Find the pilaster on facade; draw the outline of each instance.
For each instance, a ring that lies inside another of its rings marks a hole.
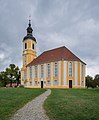
[[[30,73],[29,68],[28,66],[27,68],[27,72],[26,70],[27,77],[27,81],[29,81],[30,77],[29,75],[30,75],[29,71]]]
[[[66,74],[67,72],[66,81],[67,79],[66,84],[67,86],[68,84],[69,79],[68,74],[68,60],[66,63]]]
[[[46,84],[45,85],[46,80],[46,63],[44,63],[44,87]]]
[[[66,86],[66,82],[67,80],[66,81],[67,75],[67,69],[66,71],[67,65],[65,60],[64,63],[64,86]]]
[[[85,79],[86,73],[85,75],[86,71],[86,66],[84,64],[84,88],[85,86]]]
[[[53,86],[53,82],[54,70],[54,65],[52,61],[51,64],[51,86]]]
[[[24,71],[21,70],[21,85],[24,85]]]
[[[40,83],[41,81],[41,65],[39,65],[39,73]]]
[[[59,61],[58,64],[58,74],[59,86],[61,86],[61,61]]]
[[[78,63],[79,62],[75,61],[75,79],[74,77],[75,81],[75,86],[79,85],[78,84]]]
[[[82,83],[81,85],[82,81],[82,63],[80,61],[80,86],[82,86]]]
[[[38,65],[37,68],[37,73],[38,81],[40,84],[40,65]]]
[[[32,84],[34,87],[34,75],[35,71],[34,73],[35,69],[33,65],[32,67]]]

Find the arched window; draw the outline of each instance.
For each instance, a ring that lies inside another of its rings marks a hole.
[[[49,63],[47,66],[47,76],[50,77],[50,69],[51,67]]]
[[[27,43],[25,43],[25,49],[27,49]]]
[[[72,76],[72,62],[69,62],[69,76]]]
[[[37,66],[35,66],[35,78],[37,78]]]
[[[44,74],[44,68],[42,64],[41,66],[41,78],[43,78]]]
[[[54,77],[57,77],[58,75],[58,63],[56,61],[54,64]]]
[[[32,67],[30,67],[30,79],[32,79]]]
[[[32,44],[32,49],[34,49],[34,44]]]

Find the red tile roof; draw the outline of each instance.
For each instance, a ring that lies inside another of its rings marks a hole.
[[[44,52],[35,59],[30,63],[26,66],[30,66],[40,64],[49,62],[62,60],[73,61],[80,61],[84,63],[84,64],[86,64],[82,61],[76,56],[68,49],[64,46],[50,50]]]

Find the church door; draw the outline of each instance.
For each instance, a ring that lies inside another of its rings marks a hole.
[[[41,81],[41,88],[43,88],[43,81]]]
[[[72,80],[69,80],[69,88],[72,88]]]

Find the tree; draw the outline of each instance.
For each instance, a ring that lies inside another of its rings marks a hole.
[[[91,76],[87,75],[86,80],[86,84],[87,88],[90,87],[95,87],[93,79]]]
[[[6,74],[6,71],[2,71],[1,73],[0,71],[0,86],[7,87],[5,86],[9,83],[9,79]]]
[[[94,81],[95,85],[99,87],[99,74],[96,74],[94,78]]]
[[[21,75],[20,71],[18,67],[17,66],[15,70],[16,72],[15,76],[17,85],[18,87],[20,83],[20,79]]]
[[[12,83],[16,83],[17,81],[17,86],[19,84],[20,80],[20,72],[19,68],[14,65],[15,64],[10,64],[8,69],[7,67],[6,69],[7,77],[9,78],[10,82],[10,87],[12,87]]]
[[[4,71],[0,72],[0,86],[6,87],[6,85],[10,83],[10,87],[12,87],[12,83],[17,83],[17,87],[20,83],[20,75],[21,77],[20,71],[17,65],[16,67],[14,64],[10,64],[8,68],[6,68],[6,71]]]

